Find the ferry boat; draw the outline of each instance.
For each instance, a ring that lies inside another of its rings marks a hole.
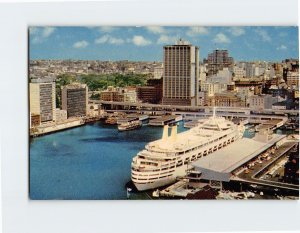
[[[161,139],[151,142],[146,145],[144,150],[141,151],[133,158],[131,166],[131,178],[133,183],[139,191],[151,189],[171,184],[175,182],[177,178],[184,177],[192,162],[196,161],[205,156],[208,156],[212,153],[242,138],[245,128],[243,124],[238,125],[222,117],[216,116],[214,108],[213,116],[187,131],[177,134],[177,124],[173,125],[171,131],[171,136],[168,135],[168,130],[169,126],[165,124],[163,131],[163,135]]]
[[[111,116],[109,117],[105,120],[105,122],[106,124],[115,125],[117,124],[117,117]]]
[[[125,131],[132,130],[138,128],[142,126],[142,124],[140,120],[131,120],[133,121],[128,121],[123,123],[119,125],[118,126],[118,130],[121,131]]]

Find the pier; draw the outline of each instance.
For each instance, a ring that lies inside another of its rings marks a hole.
[[[256,164],[247,174],[242,170],[236,174],[236,176],[231,177],[231,180],[245,183],[258,185],[271,187],[274,188],[285,189],[295,191],[299,191],[299,185],[292,184],[261,179],[261,175],[270,167],[275,163],[283,156],[285,155],[296,146],[299,142],[295,140],[287,140],[276,150],[275,151],[270,160],[262,164]]]
[[[183,119],[182,118],[181,116],[171,115],[165,115],[158,117],[154,119],[152,119],[149,121],[149,125],[152,126],[161,126],[177,122]]]
[[[55,132],[64,130],[80,126],[85,124],[84,120],[80,118],[76,118],[72,119],[69,119],[65,121],[58,123],[52,123],[43,124],[30,130],[30,135],[31,137],[35,137],[44,135],[49,134]]]

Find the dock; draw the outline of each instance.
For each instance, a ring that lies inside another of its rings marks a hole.
[[[263,173],[268,170],[268,168],[272,166],[274,164],[283,156],[299,143],[298,141],[294,140],[287,140],[280,146],[279,146],[269,161],[265,161],[265,163],[259,165],[257,164],[246,174],[242,171],[241,171],[235,176],[230,179],[232,180],[239,181],[241,182],[258,185],[271,187],[276,188],[285,189],[295,191],[299,191],[299,185],[292,184],[262,179],[260,178]]]
[[[152,119],[149,121],[149,125],[152,126],[163,126],[169,124],[175,123],[182,120],[182,116],[170,115],[163,115],[165,116],[161,116],[154,119]]]
[[[260,124],[255,127],[255,130],[259,132],[260,131],[270,130],[274,130],[282,126],[287,122],[287,118],[283,118],[285,119],[280,120],[282,119],[274,119],[266,121]]]
[[[80,126],[86,123],[84,121],[83,119],[73,118],[75,119],[69,119],[63,122],[57,123],[51,123],[43,124],[34,128],[33,127],[30,131],[30,135],[31,137],[35,137],[44,135],[56,132]]]

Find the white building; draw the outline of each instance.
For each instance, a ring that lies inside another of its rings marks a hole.
[[[246,71],[243,67],[235,66],[233,68],[234,78],[237,79],[241,79],[246,77]]]
[[[125,89],[123,95],[124,93],[124,102],[128,102],[135,103],[137,102],[137,95],[136,90],[135,88],[131,88],[129,89]]]
[[[215,83],[205,82],[201,84],[201,91],[207,92],[207,95],[210,96],[214,96],[216,94],[221,93],[225,91],[227,91],[227,84],[219,83]]]

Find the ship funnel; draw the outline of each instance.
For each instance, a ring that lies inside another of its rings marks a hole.
[[[167,140],[168,136],[168,127],[169,129],[168,125],[164,125],[162,138],[163,140]]]
[[[172,125],[171,135],[171,139],[172,141],[176,141],[177,135],[177,126],[176,123],[173,127]]]

